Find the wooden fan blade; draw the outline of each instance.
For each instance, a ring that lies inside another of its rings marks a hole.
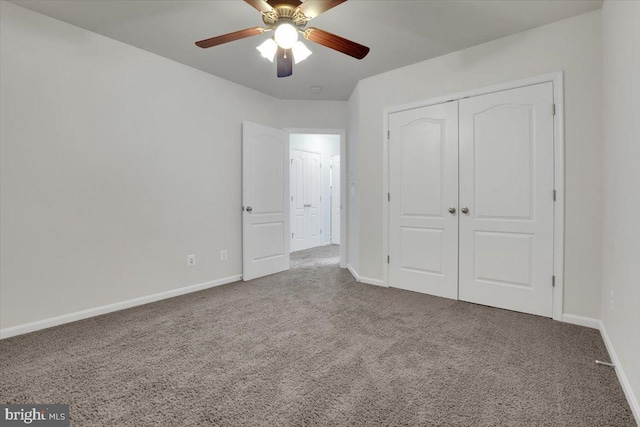
[[[293,56],[291,49],[286,50],[282,48],[278,47],[277,54],[277,75],[279,78],[283,77],[287,77],[292,75]]]
[[[244,0],[245,2],[253,7],[262,13],[266,13],[273,12],[274,10],[271,5],[269,5],[266,1],[262,0]]]
[[[202,48],[207,48],[215,46],[237,40],[261,34],[266,31],[264,28],[258,27],[253,28],[249,28],[219,36],[204,40],[199,41],[194,44]]]
[[[330,9],[343,3],[348,0],[307,0],[299,6],[299,10],[308,18],[314,18]]]
[[[267,1],[272,7],[276,7],[280,5],[287,5],[296,8],[303,3],[299,0],[267,0]]]
[[[310,26],[304,33],[305,38],[311,41],[338,51],[358,59],[362,59],[369,53],[370,49],[367,47],[339,36]]]

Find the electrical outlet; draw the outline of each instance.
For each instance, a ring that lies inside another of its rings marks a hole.
[[[220,260],[222,261],[226,261],[228,257],[228,250],[224,249],[226,250],[221,250],[220,255]]]
[[[196,263],[196,255],[194,254],[192,254],[187,256],[187,265],[190,266],[194,266]]]

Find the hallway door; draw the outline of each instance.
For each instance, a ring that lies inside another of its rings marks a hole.
[[[291,251],[298,251],[322,245],[322,197],[321,174],[321,153],[297,149],[291,149],[290,162],[291,200]]]

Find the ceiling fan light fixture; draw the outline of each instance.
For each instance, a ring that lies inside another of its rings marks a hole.
[[[294,58],[294,60],[296,64],[304,60],[310,55],[312,54],[312,51],[307,48],[301,41],[297,41],[297,43],[293,45],[292,50]]]
[[[261,53],[262,57],[266,58],[271,62],[273,62],[275,57],[278,46],[275,41],[271,38],[269,38],[256,48]]]
[[[284,49],[290,49],[295,45],[298,40],[298,31],[295,26],[288,22],[285,22],[278,25],[275,31],[274,38],[277,45]]]

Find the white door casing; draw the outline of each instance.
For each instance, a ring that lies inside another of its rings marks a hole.
[[[553,91],[552,82],[535,85],[459,100],[460,124],[460,210],[468,209],[468,213],[460,212],[459,283],[459,299],[466,301],[528,313],[551,317],[553,292],[552,285],[554,246],[554,160]]]
[[[291,169],[291,213],[292,217],[291,246],[292,251],[302,250],[322,245],[322,196],[321,153],[298,149],[291,149],[290,165]]]
[[[340,245],[340,218],[341,214],[340,179],[341,164],[339,155],[331,156],[331,232],[331,243]]]
[[[289,141],[288,134],[282,130],[244,121],[242,129],[242,148],[243,260],[243,280],[248,280],[287,270],[290,266],[290,260],[289,175],[288,165],[289,159]]]
[[[455,299],[458,295],[458,211],[458,107],[455,101],[447,103],[394,113],[389,116],[390,137],[389,141],[390,213],[389,236],[389,286]]]

